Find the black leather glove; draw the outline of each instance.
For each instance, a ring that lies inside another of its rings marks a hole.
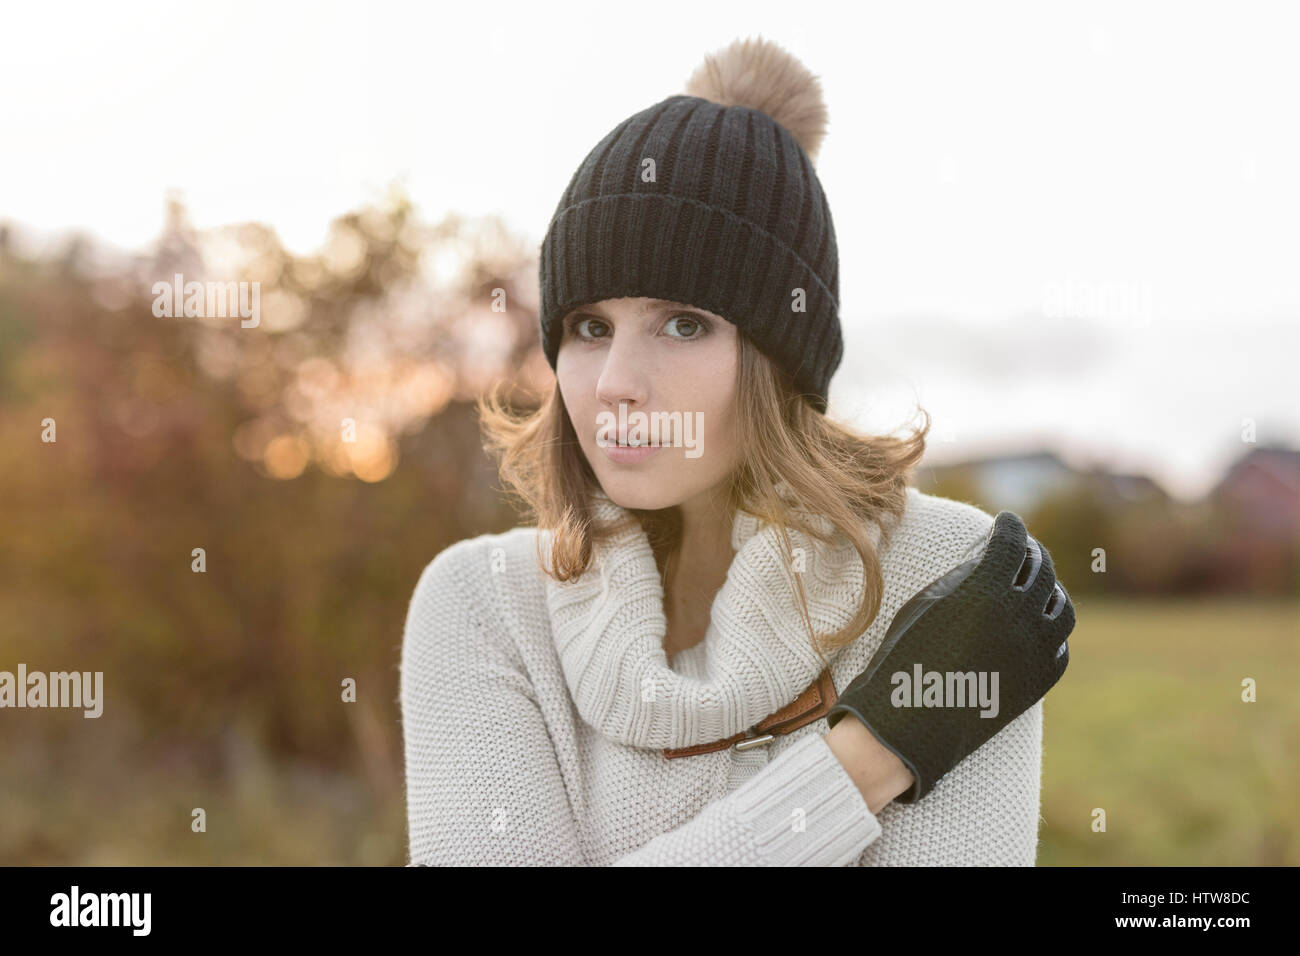
[[[865,670],[850,683],[827,714],[831,727],[847,713],[856,716],[883,745],[895,753],[915,776],[914,785],[896,800],[913,804],[925,796],[944,775],[1047,693],[1063,674],[1070,660],[1067,639],[1075,624],[1074,606],[1056,578],[1049,551],[1028,534],[1022,519],[1010,511],[999,512],[987,538],[975,546],[962,563],[914,595],[897,613],[882,643]]]

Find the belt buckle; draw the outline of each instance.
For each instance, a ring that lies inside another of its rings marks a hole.
[[[733,749],[738,752],[743,752],[766,744],[774,740],[774,734],[766,733],[761,735],[756,735],[747,737],[733,744]],[[752,729],[748,732],[752,733]]]

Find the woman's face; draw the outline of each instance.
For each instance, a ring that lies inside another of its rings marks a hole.
[[[625,508],[653,510],[674,506],[715,489],[727,480],[738,459],[733,424],[738,358],[738,331],[732,323],[711,312],[678,303],[648,298],[617,298],[577,307],[563,318],[564,331],[555,366],[559,387],[582,449],[607,496]],[[653,446],[640,452],[629,445],[646,440]]]

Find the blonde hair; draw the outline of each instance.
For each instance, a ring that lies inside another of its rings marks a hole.
[[[789,378],[743,334],[738,336],[737,441],[742,455],[727,485],[727,506],[732,517],[739,507],[776,527],[790,556],[789,528],[826,543],[832,536],[802,518],[799,508],[823,517],[851,542],[863,562],[864,599],[851,622],[831,635],[814,635],[799,574],[792,574],[812,647],[819,653],[847,645],[863,634],[879,613],[884,585],[880,562],[865,525],[879,523],[884,546],[890,541],[890,518],[901,518],[906,505],[906,483],[923,454],[931,418],[906,438],[862,434],[829,419],[795,391]],[[551,567],[542,570],[562,582],[583,575],[592,560],[593,545],[616,530],[593,522],[590,495],[601,488],[582,451],[557,385],[537,409],[515,415],[499,399],[500,383],[476,401],[486,450],[498,456],[500,479],[524,501],[540,529],[551,530]],[[627,510],[639,520],[652,547],[666,590],[680,541],[680,508],[674,507],[655,511]],[[788,487],[798,505],[796,509],[782,496],[780,485]]]

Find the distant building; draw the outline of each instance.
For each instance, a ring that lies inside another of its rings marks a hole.
[[[1279,447],[1261,447],[1252,450],[1236,461],[1210,493],[1211,501],[1230,517],[1234,526],[1254,537],[1282,541],[1300,542],[1300,451]]]

